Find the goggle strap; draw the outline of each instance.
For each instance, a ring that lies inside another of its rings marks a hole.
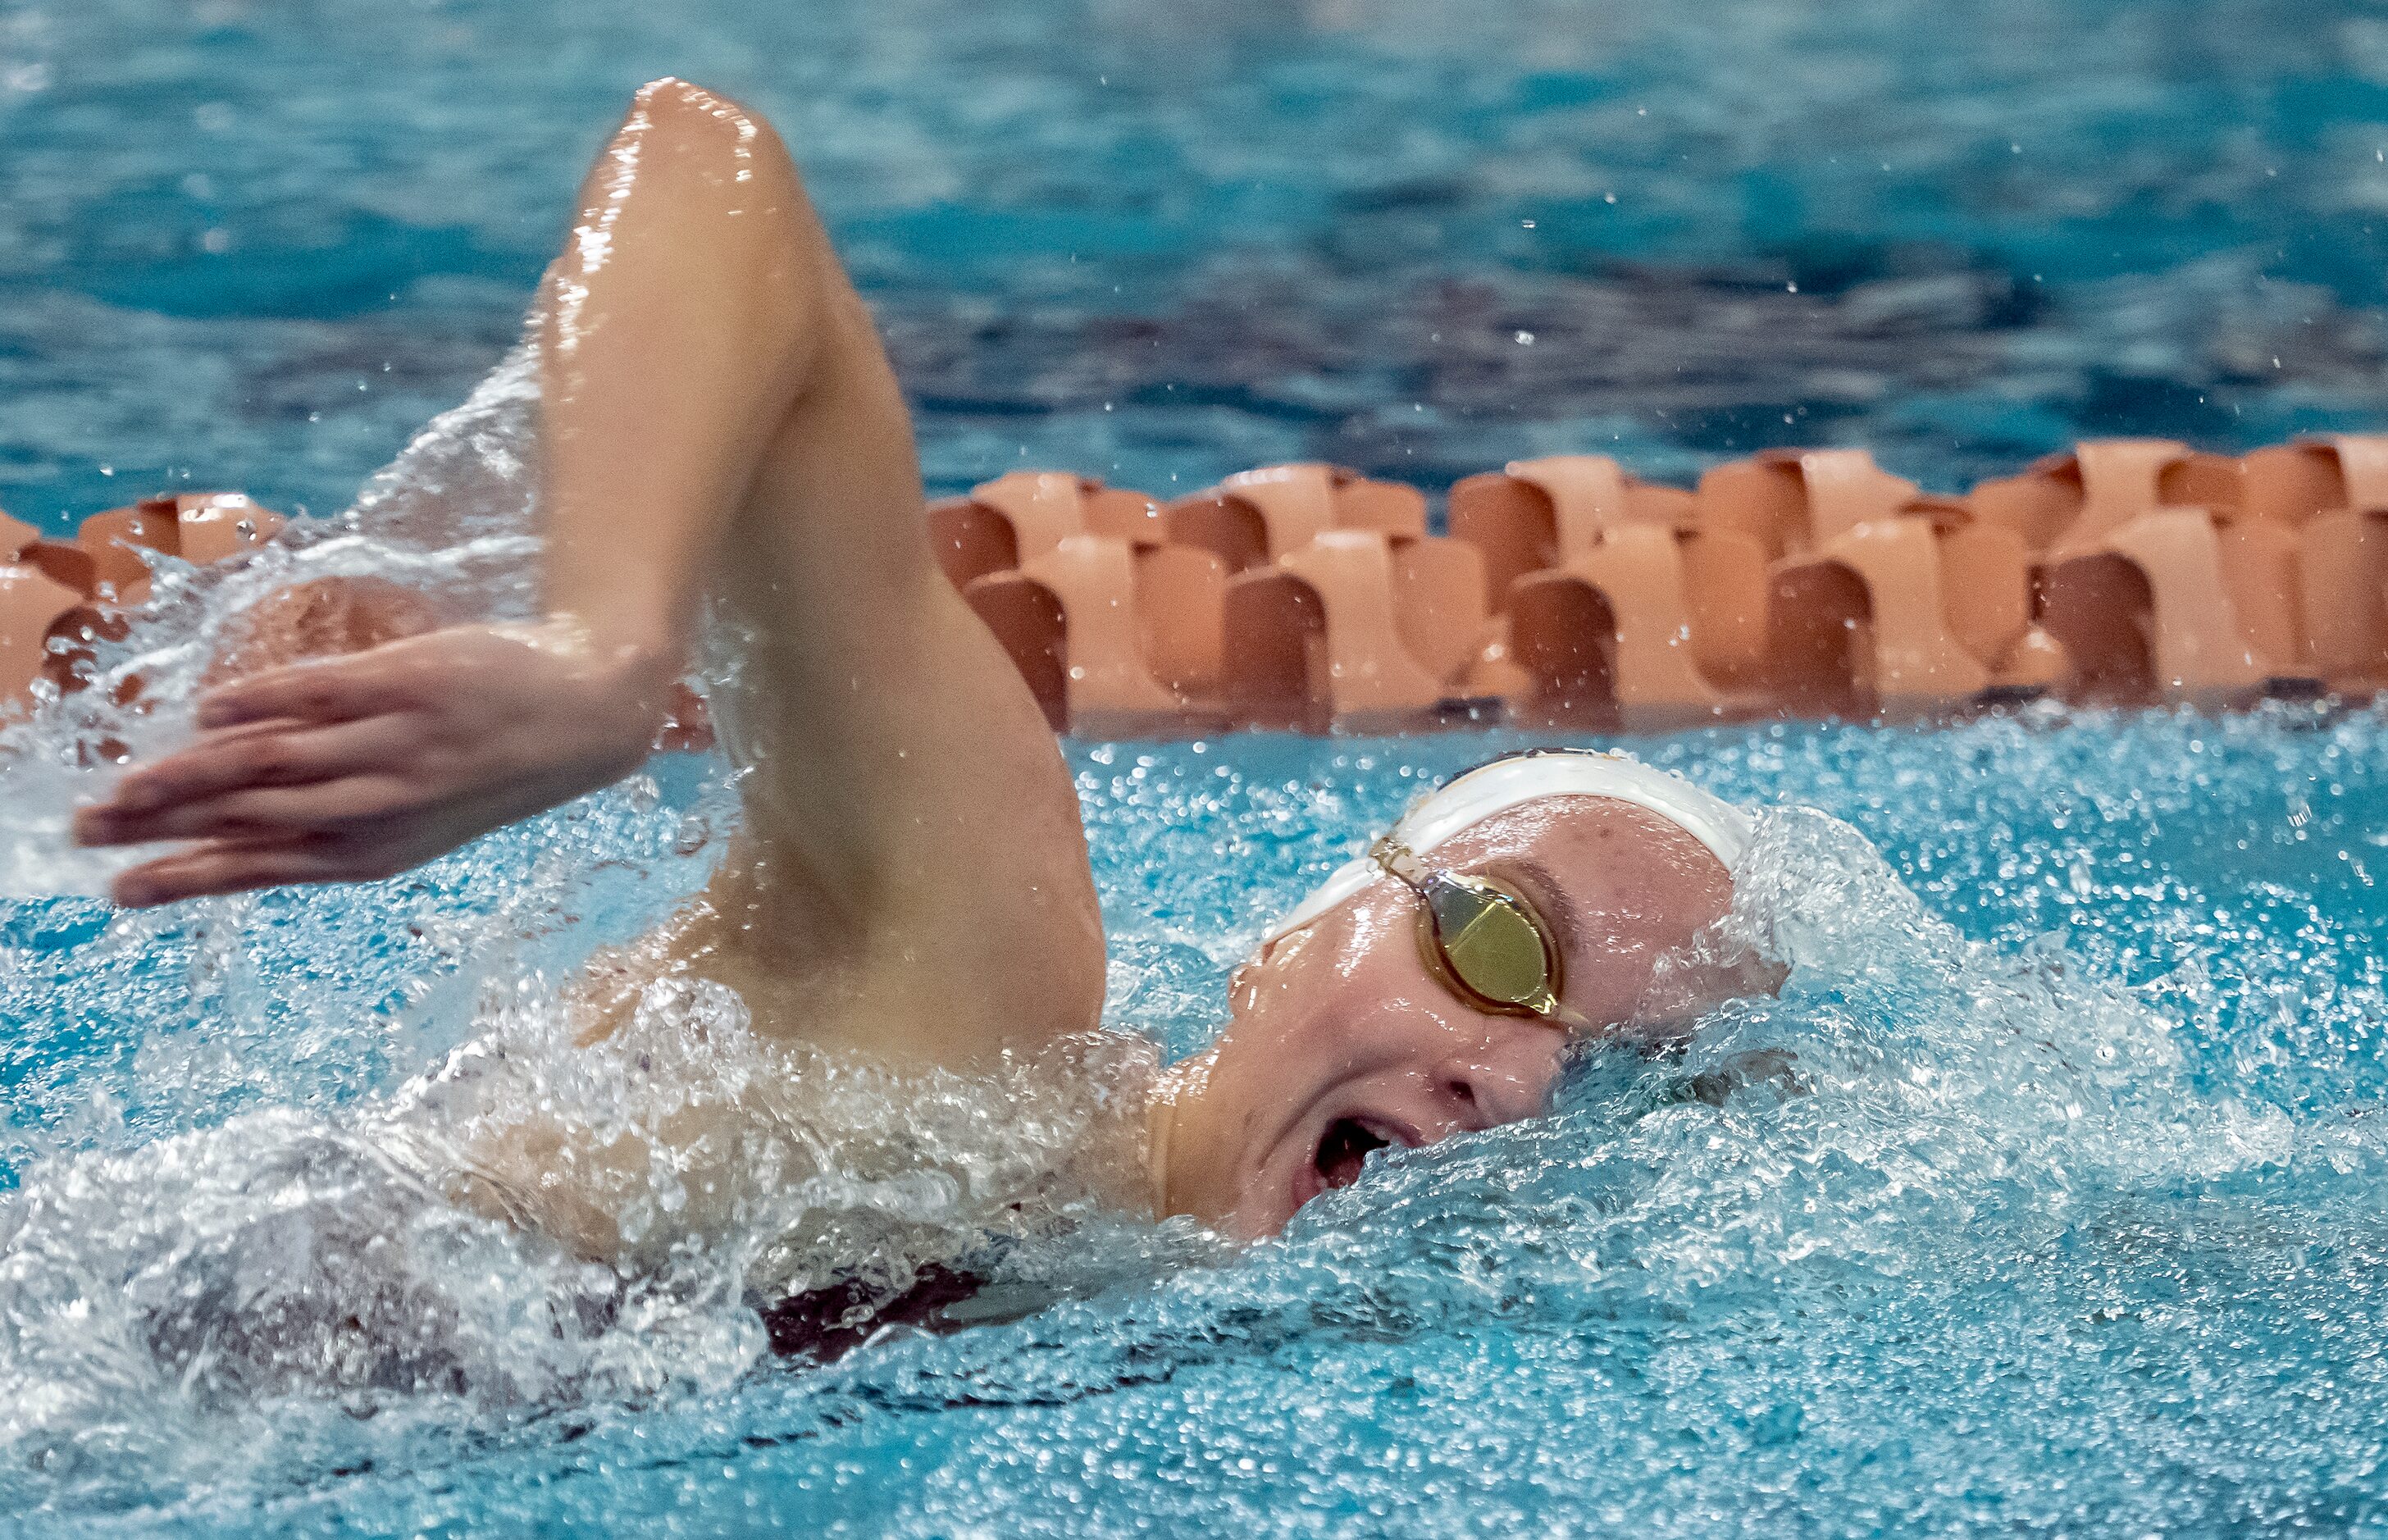
[[[1370,857],[1381,870],[1423,895],[1427,875],[1417,856],[1390,832],[1378,839],[1370,848]]]

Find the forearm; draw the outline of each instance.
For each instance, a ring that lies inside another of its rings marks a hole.
[[[699,602],[771,436],[804,390],[820,350],[826,243],[788,157],[767,127],[722,99],[674,80],[648,85],[584,185],[578,222],[543,286],[540,321],[542,358],[541,501],[547,548],[543,600],[547,613],[600,649],[677,671],[685,655]]]

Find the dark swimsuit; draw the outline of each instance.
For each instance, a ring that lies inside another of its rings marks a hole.
[[[857,1278],[784,1299],[760,1310],[773,1353],[783,1356],[809,1358],[820,1364],[834,1362],[886,1328],[905,1326],[941,1335],[980,1322],[975,1312],[960,1317],[947,1313],[950,1306],[973,1299],[991,1280],[983,1271],[932,1263],[920,1268],[912,1287],[872,1308],[872,1290]]]

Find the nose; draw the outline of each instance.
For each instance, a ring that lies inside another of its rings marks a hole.
[[[1535,1044],[1524,1051],[1487,1051],[1454,1057],[1442,1067],[1442,1100],[1450,1106],[1454,1121],[1464,1128],[1480,1129],[1533,1117],[1546,1111],[1557,1069],[1559,1044]],[[1557,1033],[1539,1025],[1531,1030],[1557,1038]]]

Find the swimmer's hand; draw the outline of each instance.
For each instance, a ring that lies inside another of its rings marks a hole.
[[[602,646],[574,627],[558,622],[528,626],[471,626],[437,630],[349,655],[279,667],[209,693],[198,705],[199,736],[188,746],[122,779],[109,800],[79,810],[74,828],[79,844],[100,846],[194,842],[118,877],[113,897],[127,908],[290,884],[379,880],[435,858],[487,832],[614,782],[642,763],[671,696],[675,669],[651,650]]]

